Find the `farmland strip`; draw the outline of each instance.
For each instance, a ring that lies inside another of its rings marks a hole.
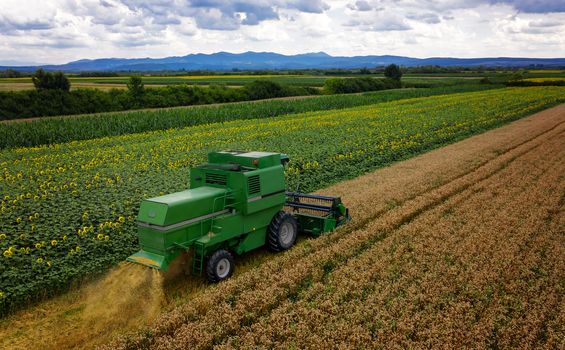
[[[343,179],[360,175],[370,170],[426,151],[513,120],[565,99],[561,88],[527,88],[440,96],[392,102],[343,110],[273,118],[262,124],[251,120],[197,126],[180,130],[171,130],[76,142],[45,147],[0,151],[0,187],[4,195],[0,200],[0,229],[7,239],[1,241],[6,270],[0,264],[0,290],[6,298],[0,299],[0,313],[26,302],[32,296],[37,298],[64,290],[77,278],[105,270],[135,251],[135,217],[140,199],[185,189],[186,168],[201,162],[208,151],[224,148],[233,149],[284,150],[291,154],[291,162],[287,170],[287,185],[293,189],[299,182],[303,191],[309,191]],[[41,272],[42,279],[36,279],[37,271]]]
[[[347,108],[397,100],[470,91],[480,91],[502,87],[498,85],[463,85],[457,86],[429,88],[392,90],[360,94],[302,97],[207,105],[105,113],[99,114],[39,118],[22,121],[0,121],[0,148],[26,147],[113,136],[176,128],[180,128],[216,122],[223,122],[242,119],[264,118],[305,112]]]
[[[557,126],[553,124],[552,129],[513,149],[481,167],[473,173],[462,177],[452,182],[386,213],[384,217],[360,232],[356,231],[328,247],[321,245],[339,235],[331,235],[308,243],[309,248],[316,254],[307,261],[293,259],[292,254],[296,249],[281,257],[265,264],[255,274],[264,284],[247,284],[243,276],[222,286],[217,301],[217,306],[210,309],[197,305],[203,301],[197,298],[191,302],[192,309],[177,310],[177,319],[171,315],[164,320],[168,326],[161,328],[159,324],[152,332],[158,338],[154,341],[147,338],[139,339],[130,344],[159,346],[163,348],[176,348],[188,345],[192,347],[208,347],[235,333],[242,322],[250,326],[264,315],[268,315],[281,304],[280,298],[295,298],[296,292],[303,292],[311,285],[324,279],[324,265],[337,259],[344,262],[353,256],[351,252],[365,245],[373,239],[383,232],[389,232],[414,219],[418,213],[422,213],[432,208],[434,204],[440,204],[449,198],[470,187],[479,180],[487,179],[508,166],[511,161],[539,146],[548,135],[553,135],[562,131],[564,122],[560,121]],[[235,299],[235,302],[221,301],[221,293]],[[248,291],[242,295],[234,294],[233,290]],[[199,309],[208,311],[200,315],[193,312]],[[229,322],[220,321],[229,314]],[[283,265],[284,269],[275,269]],[[294,277],[294,283],[288,276]],[[286,272],[281,278],[281,271]],[[206,298],[212,297],[207,293]],[[339,232],[344,235],[345,230]]]
[[[443,288],[445,293],[450,293],[450,288],[458,287],[472,282],[461,280],[456,273],[472,271],[474,275],[483,276],[488,273],[482,263],[462,270],[453,268],[461,265],[461,256],[450,256],[452,250],[436,251],[438,245],[455,237],[454,244],[468,247],[458,252],[464,257],[476,244],[476,239],[463,233],[472,232],[477,224],[476,218],[485,209],[484,200],[476,201],[474,197],[489,195],[488,187],[500,188],[502,182],[510,192],[496,195],[497,202],[490,203],[490,207],[506,206],[512,213],[502,212],[493,218],[481,217],[482,222],[493,224],[502,217],[513,219],[520,218],[520,213],[513,213],[513,204],[508,205],[508,196],[518,196],[548,200],[551,204],[539,207],[542,213],[554,207],[561,197],[558,189],[564,185],[557,179],[563,171],[563,153],[556,155],[555,150],[563,149],[562,134],[553,135],[547,142],[532,148],[503,170],[472,186],[388,236],[381,244],[375,245],[356,259],[352,259],[332,272],[328,280],[317,283],[298,300],[287,301],[259,323],[239,330],[237,335],[224,345],[248,347],[303,347],[331,348],[343,346],[362,347],[375,340],[374,346],[400,345],[404,347],[412,347],[422,341],[422,347],[436,347],[442,344],[456,344],[470,346],[478,341],[487,342],[489,334],[455,334],[444,333],[466,325],[465,320],[459,320],[456,314],[442,322],[429,319],[427,324],[417,315],[438,312],[425,306],[432,302],[420,294],[422,290]],[[479,212],[470,214],[463,221],[466,225],[447,232],[442,225],[442,219],[455,217],[469,205],[477,207]],[[512,238],[506,231],[489,231],[502,237],[485,236],[493,243],[487,251],[505,257],[499,246]],[[448,272],[442,270],[429,274],[437,263],[447,265]],[[526,200],[519,201],[522,210],[527,210],[533,203]],[[428,266],[417,263],[414,259],[426,260],[430,259],[434,262]],[[416,305],[412,308],[398,309],[406,301]],[[490,275],[492,281],[498,281],[503,276],[499,273]],[[476,283],[489,284],[482,280],[473,280],[474,288],[482,288]],[[425,343],[438,337],[448,337],[437,343]],[[484,316],[479,307],[476,315],[478,323]],[[513,265],[508,261],[499,271],[504,271]],[[507,225],[515,230],[520,231],[520,225]],[[418,240],[432,241],[421,247]],[[530,214],[534,218],[540,218],[543,227],[543,216]],[[528,190],[533,188],[540,192],[533,195]],[[536,162],[536,172],[528,166]],[[391,304],[386,298],[390,298],[400,305]],[[411,286],[402,285],[399,281],[407,281]],[[448,265],[443,261],[447,255],[450,259]],[[448,323],[452,324],[452,328],[443,326]],[[543,163],[538,165],[541,154]],[[531,251],[524,250],[523,255]],[[454,285],[452,279],[457,279]],[[515,263],[522,261],[518,258]]]

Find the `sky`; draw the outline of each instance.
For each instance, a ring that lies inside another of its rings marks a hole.
[[[8,65],[45,64],[60,64],[75,60],[114,57],[128,58],[181,56],[192,53],[263,51],[291,54],[322,51],[335,56],[376,55],[397,55],[423,58],[428,57],[565,57],[565,0],[329,0],[39,0],[0,0],[0,64]]]

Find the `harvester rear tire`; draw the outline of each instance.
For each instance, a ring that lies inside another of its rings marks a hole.
[[[211,255],[207,261],[206,268],[206,274],[208,281],[212,283],[216,283],[220,281],[230,277],[233,273],[235,265],[234,259],[231,253],[223,249],[219,249]]]
[[[292,214],[281,211],[275,215],[268,228],[267,244],[270,250],[277,252],[286,250],[292,247],[296,241],[298,233],[298,223],[296,219]]]

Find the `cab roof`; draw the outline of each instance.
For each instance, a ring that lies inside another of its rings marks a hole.
[[[256,168],[258,169],[281,165],[281,161],[289,158],[285,154],[269,152],[247,151],[221,151],[219,152],[212,152],[208,154],[208,162],[212,164],[238,164],[245,167]]]

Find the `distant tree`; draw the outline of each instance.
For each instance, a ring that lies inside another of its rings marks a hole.
[[[379,79],[367,77],[359,77],[357,78],[333,78],[325,80],[323,91],[329,94],[333,94],[354,93],[368,91],[374,91],[400,88],[401,84],[399,80],[389,79]]]
[[[244,86],[244,90],[250,100],[265,99],[270,98],[281,97],[285,96],[285,92],[283,87],[279,84],[275,82],[267,80],[256,80],[248,83]]]
[[[512,81],[516,81],[523,80],[524,78],[524,71],[522,70],[517,70],[510,76],[509,80]]]
[[[364,67],[360,69],[359,73],[362,74],[371,74],[371,71],[366,67]]]
[[[42,69],[38,69],[32,77],[32,80],[34,85],[37,90],[47,89],[51,84],[50,79],[51,81],[51,76]]]
[[[484,77],[480,80],[480,84],[492,84],[492,82],[488,77]]]
[[[56,89],[60,90],[69,91],[71,86],[69,79],[62,73],[64,72],[57,72],[53,73],[53,88]]]
[[[139,99],[145,94],[145,90],[144,85],[142,81],[142,78],[138,76],[131,76],[128,83],[127,82],[127,87],[131,95],[135,100]]]
[[[33,84],[37,90],[56,90],[69,91],[71,86],[70,82],[66,76],[61,72],[54,72],[56,73],[46,72],[40,68],[35,73],[32,77]]]
[[[13,69],[8,69],[0,73],[0,77],[7,78],[18,78],[22,76],[21,72],[18,71]]]
[[[403,73],[402,72],[399,66],[395,64],[390,64],[385,68],[384,73],[385,77],[396,80],[400,81],[401,78]]]

